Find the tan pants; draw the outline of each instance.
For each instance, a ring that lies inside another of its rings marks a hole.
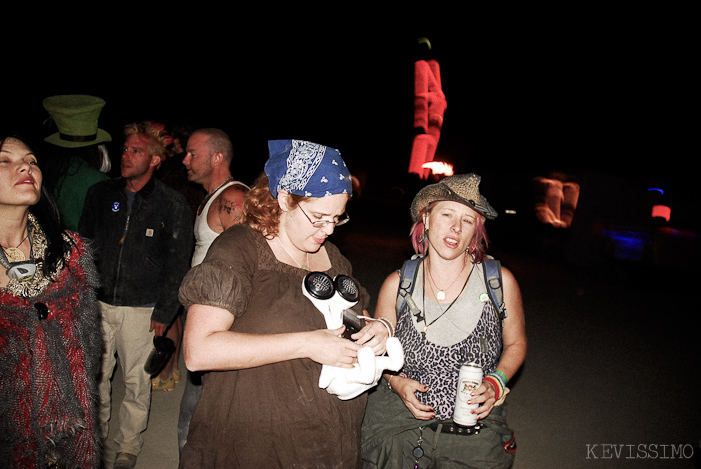
[[[99,417],[101,436],[106,439],[109,432],[109,422],[111,415],[111,378],[118,358],[123,375],[125,387],[125,393],[119,412],[119,429],[115,437],[116,451],[138,455],[143,445],[142,433],[146,430],[149,416],[151,396],[151,379],[144,370],[145,363],[153,347],[153,332],[149,332],[153,308],[113,306],[100,301],[105,349],[102,362],[102,374],[99,385],[100,406]]]

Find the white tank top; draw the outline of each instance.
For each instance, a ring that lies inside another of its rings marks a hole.
[[[208,211],[212,203],[224,189],[235,184],[248,188],[248,186],[238,181],[231,181],[216,190],[208,200],[200,214],[196,216],[194,226],[195,246],[191,264],[192,267],[200,264],[204,259],[211,243],[219,234],[210,228],[207,221],[207,217]]]

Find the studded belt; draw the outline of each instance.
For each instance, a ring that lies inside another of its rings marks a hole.
[[[481,429],[485,425],[482,423],[477,423],[476,425],[467,427],[465,426],[461,426],[451,422],[435,422],[427,426],[434,431],[440,431],[441,433],[445,433],[459,435],[469,435],[478,434]]]

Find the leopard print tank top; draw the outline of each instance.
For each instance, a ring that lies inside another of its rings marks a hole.
[[[474,362],[482,366],[485,375],[494,371],[497,367],[503,347],[500,320],[494,306],[488,301],[478,301],[482,311],[473,330],[466,332],[465,338],[451,345],[439,345],[428,340],[420,331],[424,324],[417,325],[407,306],[399,313],[395,335],[400,339],[404,350],[405,364],[401,371],[408,377],[428,386],[428,391],[424,393],[417,392],[417,397],[422,403],[432,406],[438,419],[447,419],[452,418],[454,408],[459,370],[463,363]],[[450,310],[451,314],[467,314],[466,307],[476,305],[468,296],[479,295],[482,299],[487,290],[481,275],[473,275],[468,284],[472,284],[455,303]],[[419,309],[424,307],[422,282],[418,281],[411,296]],[[477,265],[474,270],[481,273],[481,265]],[[416,279],[421,279],[421,270]],[[442,327],[453,327],[449,324]]]

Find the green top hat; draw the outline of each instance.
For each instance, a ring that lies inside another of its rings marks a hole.
[[[111,136],[105,131],[98,128],[98,117],[106,102],[100,98],[86,95],[60,95],[46,98],[43,102],[44,108],[49,112],[59,131],[45,138],[45,141],[61,147],[72,148],[82,147],[97,144],[111,140]]]

